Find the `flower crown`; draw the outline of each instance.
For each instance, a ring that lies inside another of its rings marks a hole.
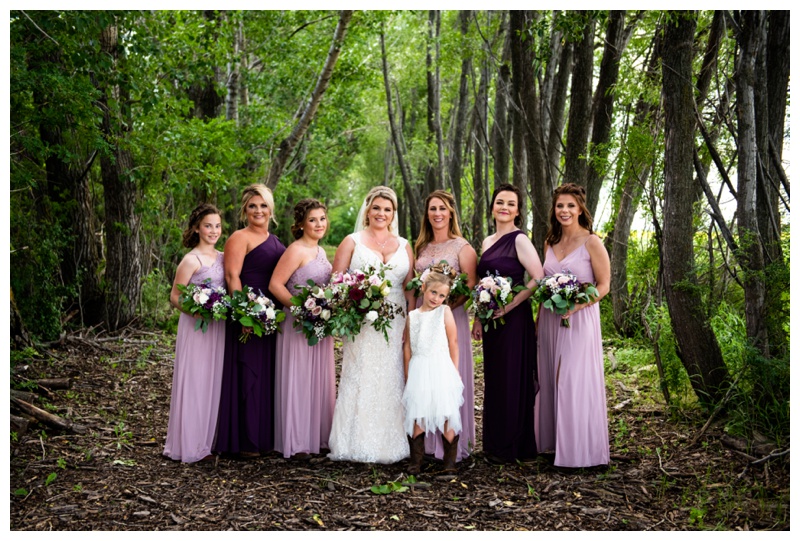
[[[440,262],[426,269],[420,277],[420,282],[425,283],[432,274],[440,275],[444,277],[450,286],[452,286],[452,282],[456,279],[457,274],[454,268],[445,262]]]

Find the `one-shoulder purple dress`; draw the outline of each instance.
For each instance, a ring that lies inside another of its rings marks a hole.
[[[538,415],[539,451],[555,451],[554,465],[565,467],[586,467],[609,464],[610,455],[599,305],[595,303],[570,315],[570,327],[561,326],[561,316],[543,308],[539,316],[539,370],[541,385]],[[544,266],[545,274],[549,276],[566,270],[576,275],[581,282],[595,282],[590,256],[584,244],[559,261],[551,247],[547,251]]]
[[[504,316],[505,325],[497,321],[496,329],[492,324],[483,332],[484,374],[483,449],[485,453],[507,461],[532,458],[538,455],[534,431],[534,416],[535,398],[537,390],[535,325],[530,302],[526,301],[516,307]],[[522,231],[517,230],[504,235],[482,254],[477,267],[479,279],[489,273],[510,277],[512,281],[512,286],[523,285],[525,269],[518,259],[515,243],[517,235],[525,235]]]
[[[309,346],[305,335],[293,326],[294,318],[286,307],[286,319],[283,324],[283,332],[277,336],[275,383],[275,449],[288,458],[298,453],[318,453],[323,449],[327,449],[336,397],[336,391],[333,337],[326,337],[313,346]],[[330,280],[332,267],[323,249],[319,248],[316,258],[295,271],[285,285],[292,294],[300,292],[296,285],[306,286],[309,279],[320,285],[326,285]]]
[[[189,463],[198,461],[211,454],[217,423],[225,341],[225,324],[222,320],[209,322],[207,331],[195,330],[196,319],[182,312],[179,319],[177,334],[168,428],[163,454],[172,459]],[[202,285],[207,278],[211,287],[224,287],[223,253],[219,252],[216,261],[210,266],[202,265],[191,277],[189,284]]]
[[[241,324],[229,320],[226,332],[224,362],[216,443],[214,449],[217,453],[267,453],[274,449],[274,430],[273,415],[274,393],[274,363],[276,339],[275,334],[259,337],[254,335],[244,344],[239,341]],[[273,233],[245,256],[240,274],[241,283],[267,295],[275,302],[278,309],[283,308],[269,293],[268,287],[273,271],[286,248]]]

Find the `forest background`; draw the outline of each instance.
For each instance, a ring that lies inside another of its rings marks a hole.
[[[565,180],[586,185],[590,211],[603,219],[598,231],[612,256],[612,290],[601,306],[605,345],[628,362],[656,365],[663,402],[673,411],[694,409],[726,419],[726,430],[750,440],[764,438],[789,448],[789,161],[782,155],[789,146],[789,11],[443,11],[10,11],[10,265],[12,366],[71,331],[115,331],[134,324],[174,331],[178,316],[168,303],[168,291],[183,252],[180,233],[193,206],[205,200],[222,208],[226,235],[238,228],[239,196],[244,185],[263,181],[274,190],[278,224],[271,229],[287,244],[293,204],[303,197],[318,197],[329,206],[331,229],[325,241],[331,249],[350,231],[363,195],[374,184],[387,184],[398,192],[401,236],[414,240],[424,217],[422,202],[431,189],[444,188],[455,194],[463,235],[475,246],[492,230],[487,202],[495,185],[511,181],[525,192],[523,225],[541,256],[552,189]]]

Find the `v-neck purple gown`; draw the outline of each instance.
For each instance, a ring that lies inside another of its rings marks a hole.
[[[539,372],[541,387],[539,398],[538,419],[539,451],[555,451],[555,465],[566,467],[586,467],[609,464],[609,446],[607,413],[599,307],[596,303],[578,311],[570,316],[570,327],[561,327],[561,316],[542,308],[539,317]],[[550,275],[568,270],[582,282],[595,282],[590,256],[584,244],[559,262],[552,248],[548,248],[544,265],[545,275]]]
[[[276,340],[276,334],[261,337],[253,336],[244,344],[239,341],[241,324],[229,320],[227,326],[217,438],[214,450],[219,453],[259,452],[264,453],[274,450],[273,404],[274,400],[274,364]],[[240,274],[241,283],[267,295],[275,302],[278,309],[283,308],[269,293],[268,287],[273,271],[286,248],[273,233],[245,256]]]
[[[538,386],[536,370],[536,341],[535,326],[530,302],[526,301],[516,307],[504,316],[505,324],[498,322],[495,329],[492,324],[483,332],[484,376],[483,451],[500,459],[508,460],[533,458],[538,454],[534,431],[534,403]],[[515,244],[517,235],[525,235],[522,231],[517,230],[504,235],[482,254],[477,267],[478,278],[486,276],[487,272],[512,278],[512,286],[524,284],[525,269],[518,258]]]

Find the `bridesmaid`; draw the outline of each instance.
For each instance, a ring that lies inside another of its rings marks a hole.
[[[430,266],[444,260],[459,273],[467,273],[467,285],[471,288],[477,284],[476,268],[477,264],[477,254],[470,244],[462,237],[455,208],[455,200],[451,194],[443,190],[437,190],[429,194],[425,202],[426,214],[415,247],[415,270],[420,273]],[[457,329],[459,356],[459,371],[464,387],[463,395],[464,401],[460,409],[462,426],[457,456],[457,461],[464,460],[475,446],[474,391],[474,369],[469,321],[469,317],[464,307],[467,297],[463,296],[450,303]],[[439,459],[443,459],[444,453],[443,444],[439,433],[425,435],[425,451]],[[422,303],[422,297],[418,297],[416,304],[418,309]]]
[[[476,319],[472,331],[473,338],[483,341],[485,391],[484,389],[483,448],[488,461],[498,463],[535,458],[538,453],[534,433],[534,403],[537,390],[536,361],[536,334],[531,305],[529,299],[537,279],[543,278],[543,270],[537,252],[528,238],[518,227],[522,219],[519,212],[520,190],[513,185],[505,184],[496,188],[493,194],[491,207],[497,233],[487,237],[482,244],[482,254],[477,269],[479,276],[498,273],[511,278],[513,286],[522,285],[526,270],[531,279],[525,286],[526,290],[516,294],[510,304],[496,314],[495,318],[504,317],[505,324],[492,325],[484,332],[480,321]]]
[[[601,330],[598,302],[608,293],[610,286],[610,264],[609,257],[601,239],[592,232],[592,218],[585,204],[585,188],[572,183],[566,183],[555,190],[550,211],[550,227],[545,240],[545,271],[548,276],[568,269],[582,282],[596,283],[599,297],[591,303],[578,305],[563,317],[543,308],[538,319],[539,347],[539,373],[541,386],[538,415],[539,452],[555,450],[554,465],[561,467],[587,467],[608,464],[610,459]],[[569,318],[570,328],[560,325],[563,318]]]
[[[294,223],[291,230],[296,240],[286,249],[273,273],[269,288],[277,300],[287,307],[283,331],[277,338],[275,378],[275,447],[285,458],[308,459],[311,453],[319,453],[328,446],[336,395],[333,337],[326,337],[314,346],[308,346],[305,336],[293,328],[293,318],[289,309],[292,295],[298,292],[294,285],[306,285],[309,278],[319,285],[328,284],[332,267],[319,243],[326,232],[328,225],[325,205],[315,199],[303,199],[294,207]]]
[[[219,417],[215,452],[237,454],[245,459],[274,450],[273,404],[274,400],[273,380],[276,334],[261,337],[253,336],[244,344],[239,341],[240,334],[253,332],[250,328],[229,320],[226,337]],[[264,184],[252,184],[243,191],[240,218],[247,226],[235,231],[226,242],[224,259],[225,275],[229,293],[247,286],[266,294],[273,271],[285,248],[278,238],[269,232],[269,220],[274,218],[274,202],[272,193]]]
[[[212,458],[211,451],[216,429],[222,372],[225,337],[225,323],[221,321],[210,321],[206,333],[194,329],[196,321],[193,316],[181,311],[178,326],[169,420],[164,455],[172,459],[189,463]],[[186,285],[191,284],[201,285],[207,278],[211,287],[224,287],[223,253],[216,250],[215,246],[222,232],[220,212],[215,206],[203,203],[191,212],[188,225],[183,234],[183,245],[191,249],[178,265],[170,296],[170,303],[180,310],[178,284]]]

